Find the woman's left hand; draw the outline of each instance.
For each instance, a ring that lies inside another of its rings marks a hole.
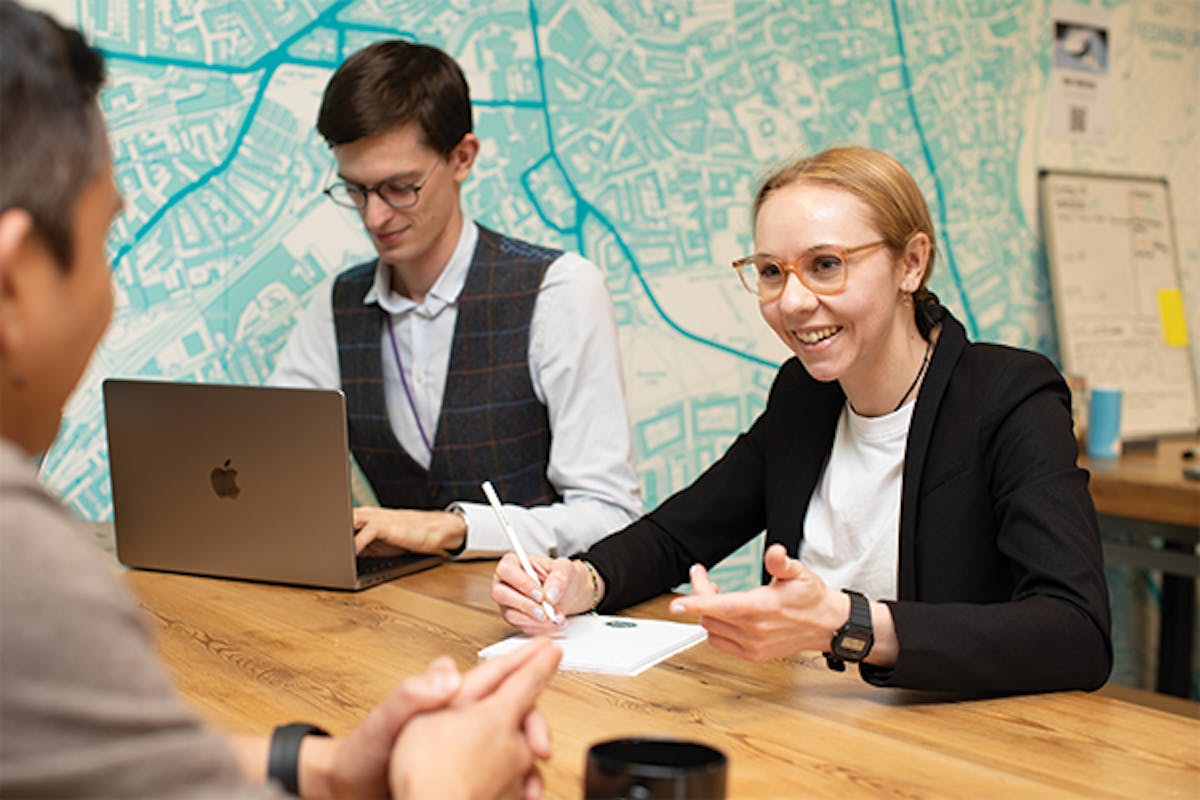
[[[774,544],[765,553],[764,564],[772,579],[769,584],[744,592],[720,594],[702,565],[693,565],[690,575],[694,593],[671,601],[670,610],[674,613],[699,614],[699,622],[708,631],[708,641],[719,650],[756,662],[791,656],[803,650],[827,651],[833,635],[849,617],[849,597],[843,592],[831,589],[799,560],[789,558],[783,545]]]

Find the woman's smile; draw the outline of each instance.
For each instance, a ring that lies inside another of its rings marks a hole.
[[[838,333],[842,330],[842,326],[828,326],[822,328],[799,330],[793,330],[793,336],[803,344],[808,345],[816,345],[829,339]]]

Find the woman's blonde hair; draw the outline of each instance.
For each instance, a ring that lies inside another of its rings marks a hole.
[[[846,146],[827,150],[811,156],[797,159],[777,169],[764,180],[753,202],[753,215],[756,220],[764,203],[775,191],[796,183],[819,185],[843,190],[862,200],[869,209],[874,222],[887,246],[897,256],[901,254],[914,234],[923,232],[930,241],[929,260],[919,288],[913,294],[913,304],[917,312],[918,324],[925,333],[920,311],[938,300],[925,288],[933,267],[936,251],[936,240],[927,204],[913,177],[896,159],[880,151],[860,146]]]

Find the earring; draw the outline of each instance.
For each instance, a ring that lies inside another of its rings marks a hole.
[[[911,305],[912,301],[912,292],[903,292],[903,303],[906,305]]]

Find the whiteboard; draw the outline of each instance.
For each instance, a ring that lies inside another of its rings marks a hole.
[[[1166,179],[1044,170],[1039,177],[1042,221],[1064,372],[1084,377],[1089,385],[1115,385],[1123,388],[1122,438],[1144,438],[1173,433],[1194,433],[1198,427],[1196,384],[1183,311],[1169,190]]]

